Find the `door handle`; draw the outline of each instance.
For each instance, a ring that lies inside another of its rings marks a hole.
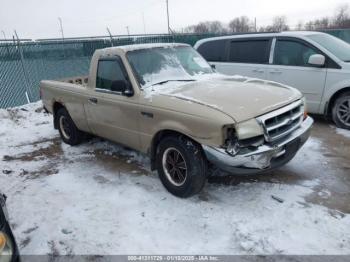
[[[264,73],[264,70],[260,69],[256,69],[252,70],[254,73]]]
[[[97,98],[89,98],[89,102],[94,103],[92,104],[97,104],[98,102]]]
[[[142,111],[141,114],[141,115],[149,118],[153,118],[153,113],[147,112]]]

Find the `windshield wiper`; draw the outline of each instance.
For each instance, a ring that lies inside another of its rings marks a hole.
[[[177,79],[173,80],[166,80],[155,83],[150,86],[159,85],[160,85],[164,84],[168,82],[175,81],[181,81],[185,82],[196,81],[195,79]]]

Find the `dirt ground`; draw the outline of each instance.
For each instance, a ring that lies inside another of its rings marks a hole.
[[[313,189],[313,193],[306,197],[305,201],[310,203],[322,205],[331,209],[340,211],[340,213],[350,213],[350,141],[349,137],[337,133],[335,128],[332,124],[321,117],[316,116],[312,116],[315,121],[310,138],[314,138],[321,142],[321,144],[316,156],[310,154],[310,152],[301,150],[297,155],[290,163],[283,167],[268,173],[254,176],[236,176],[228,175],[223,172],[217,172],[218,176],[213,176],[209,178],[208,183],[213,185],[217,184],[232,187],[236,186],[242,183],[266,183],[294,185],[301,185],[306,181],[317,180],[317,185]],[[54,139],[44,139],[36,141],[33,143],[16,145],[16,147],[33,146],[34,150],[23,154],[7,155],[3,156],[3,161],[7,162],[18,161],[31,162],[40,159],[49,159],[47,163],[34,171],[30,172],[23,169],[21,175],[29,179],[33,179],[42,176],[55,174],[59,171],[55,168],[60,163],[73,163],[69,159],[65,158],[62,149],[62,143],[60,138],[56,136]],[[81,160],[82,162],[94,160],[98,165],[103,166],[111,172],[144,175],[150,174],[149,170],[136,160],[130,160],[130,155],[137,153],[127,148],[123,148],[123,152],[114,152],[113,148],[109,151],[105,147],[99,148],[93,148],[94,144],[99,145],[103,139],[95,138],[87,142],[89,149],[84,151]],[[198,196],[203,200],[207,199],[206,190]],[[103,183],[102,177],[96,176],[95,179],[98,183]],[[48,147],[41,148],[40,144],[51,143]],[[106,141],[107,144],[113,145],[114,143]],[[41,124],[48,124],[47,121]],[[318,157],[321,153],[322,157]]]

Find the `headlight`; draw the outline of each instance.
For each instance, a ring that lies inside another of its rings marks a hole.
[[[237,135],[240,140],[242,139],[246,139],[258,136],[265,134],[264,133],[262,126],[258,123],[256,119],[251,119],[237,124],[236,127],[236,129]]]
[[[262,128],[255,119],[251,119],[251,120],[243,122],[238,124],[234,127],[226,127],[225,132],[226,130],[226,138],[224,146],[226,152],[233,156],[237,155],[240,152],[253,149],[263,144],[264,142],[264,135]]]
[[[0,262],[10,262],[12,258],[13,252],[13,245],[9,237],[4,233],[0,231]]]

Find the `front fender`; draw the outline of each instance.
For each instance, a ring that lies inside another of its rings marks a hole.
[[[159,132],[164,130],[176,132],[187,136],[200,144],[217,147],[222,145],[224,141],[223,127],[227,125],[233,125],[233,120],[228,117],[224,117],[215,119],[202,117],[184,113],[174,111],[162,110],[157,110],[153,109],[154,118],[142,118],[140,122],[142,151],[147,152],[151,146],[154,138]]]
[[[334,84],[327,88],[328,87],[326,87],[319,110],[319,113],[322,114],[326,113],[328,110],[329,103],[333,96],[338,92],[346,88],[350,88],[350,77],[349,79],[345,79]]]

